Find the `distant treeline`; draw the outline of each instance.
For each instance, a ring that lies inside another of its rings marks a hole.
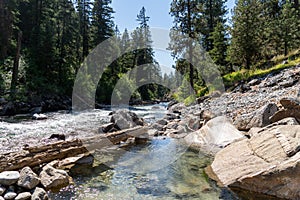
[[[122,51],[133,48],[138,49],[123,55],[107,67],[99,83],[96,98],[98,103],[110,103],[111,95],[117,82],[122,78],[130,85],[142,84],[143,79],[133,71],[142,64],[152,64],[151,71],[144,74],[158,78],[166,85],[172,85],[172,88],[179,88],[179,92],[184,93],[184,87],[189,83],[198,95],[202,94],[201,89],[205,83],[196,67],[179,58],[185,54],[190,54],[190,58],[193,59],[192,52],[193,43],[197,42],[207,51],[220,70],[224,74],[232,72],[235,66],[249,69],[257,63],[267,60],[281,54],[286,54],[300,46],[300,16],[298,0],[288,1],[270,0],[266,1],[254,0],[238,0],[233,12],[232,20],[226,19],[227,8],[224,0],[173,0],[170,7],[170,14],[174,20],[174,24],[171,30],[171,42],[169,47],[176,62],[175,66],[176,72],[169,74],[161,74],[159,63],[155,60],[149,25],[149,18],[144,7],[137,15],[137,27],[131,34],[126,30],[121,34],[113,19],[113,10],[111,6],[111,0],[11,0],[0,0],[0,95],[13,101],[25,101],[32,97],[47,94],[66,95],[71,96],[75,77],[82,62],[96,46],[110,37],[115,36],[115,47]],[[149,84],[140,88],[131,96],[135,99],[149,100],[165,98],[170,91],[161,85]],[[185,34],[194,39],[189,45],[174,32]],[[132,70],[130,78],[122,76]],[[181,73],[187,81],[178,80]],[[141,49],[138,48],[141,42],[145,48]],[[111,52],[107,48],[107,57]]]

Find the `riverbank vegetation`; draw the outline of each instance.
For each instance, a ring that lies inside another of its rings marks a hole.
[[[133,98],[142,100],[165,99],[170,96],[170,92],[175,93],[174,97],[183,100],[188,97],[187,101],[191,101],[192,97],[187,96],[186,86],[190,85],[197,95],[201,96],[209,92],[198,67],[191,64],[202,65],[201,61],[197,63],[193,50],[196,41],[208,53],[221,73],[226,87],[230,87],[239,81],[261,76],[277,70],[296,65],[299,60],[299,53],[294,51],[300,47],[300,13],[299,2],[295,0],[282,1],[278,0],[263,1],[253,0],[238,0],[232,13],[232,19],[227,18],[228,9],[224,0],[197,1],[193,0],[175,0],[170,3],[170,14],[175,21],[171,30],[171,41],[169,45],[174,61],[175,73],[167,74],[162,74],[159,64],[155,58],[149,24],[150,17],[146,14],[146,8],[142,8],[137,15],[137,28],[131,33],[127,30],[121,33],[114,21],[111,0],[78,0],[74,1],[66,0],[5,0],[0,2],[0,96],[11,101],[28,101],[44,95],[65,95],[71,97],[75,78],[80,65],[93,49],[99,44],[115,35],[115,45],[120,53],[130,49],[136,49],[120,57],[108,66],[99,82],[96,97],[98,103],[110,104],[110,98],[116,84],[127,72],[132,71],[130,79],[126,79],[129,85],[143,84],[143,80],[136,74],[136,69],[141,69],[143,64],[152,64],[151,72],[146,76],[155,76],[162,82],[175,88],[179,91],[171,91],[160,85],[154,84],[148,84],[141,87],[133,94]],[[189,43],[176,37],[175,32],[187,35],[193,39],[194,43]],[[182,55],[189,57],[190,63],[180,59]],[[179,73],[185,77],[186,81],[178,80]],[[107,49],[107,58],[115,53]],[[139,48],[141,41],[146,48]]]

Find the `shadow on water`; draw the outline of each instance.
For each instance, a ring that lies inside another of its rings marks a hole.
[[[210,182],[204,172],[204,168],[211,162],[211,158],[200,153],[190,150],[183,146],[178,140],[157,138],[145,145],[138,145],[131,148],[127,151],[119,151],[115,149],[99,151],[94,154],[97,159],[92,167],[70,172],[76,184],[64,189],[59,194],[51,194],[51,197],[58,200],[63,199],[120,199],[124,200],[135,199],[171,199],[203,200],[226,199],[235,199],[230,192],[223,191]]]

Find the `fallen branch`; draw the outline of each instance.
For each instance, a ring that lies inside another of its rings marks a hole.
[[[27,147],[20,151],[0,154],[0,172],[4,171],[17,170],[22,168],[26,166],[33,167],[38,166],[44,163],[48,163],[54,160],[59,160],[70,157],[89,152],[98,149],[118,144],[122,141],[125,141],[129,138],[142,136],[146,134],[148,129],[144,127],[135,127],[135,128],[123,130],[116,132],[82,139],[76,139],[68,141],[62,141],[40,146],[31,147]]]

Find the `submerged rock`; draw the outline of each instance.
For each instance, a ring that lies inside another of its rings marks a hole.
[[[217,153],[211,167],[212,171],[217,177],[221,184],[230,188],[243,196],[244,192],[241,191],[246,191],[247,197],[254,199],[262,195],[271,196],[284,199],[300,199],[300,192],[299,188],[300,178],[300,126],[286,125],[285,126],[279,125],[257,133],[250,139],[245,139],[232,144]]]

